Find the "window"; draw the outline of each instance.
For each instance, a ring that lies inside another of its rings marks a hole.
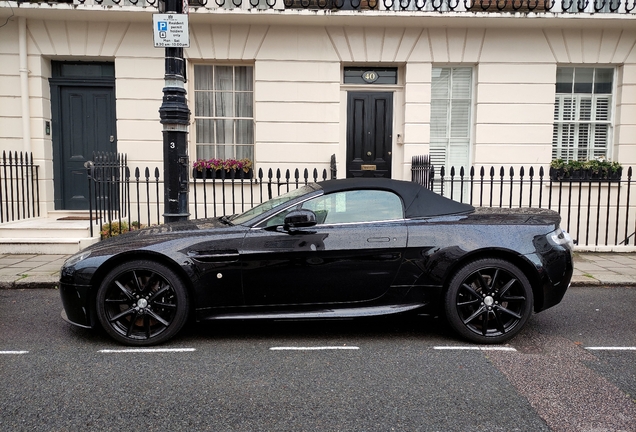
[[[447,169],[453,166],[457,169],[462,166],[468,166],[469,162],[472,76],[472,68],[439,68],[435,67],[432,71],[432,76],[430,134],[430,161],[437,169],[444,165]]]
[[[226,66],[194,65],[195,97],[196,159],[210,159],[214,158],[223,159],[233,158],[238,159],[248,158],[253,161],[254,151],[253,86],[253,66]]]
[[[266,226],[277,226],[283,224],[286,214],[295,209],[307,209],[313,211],[316,215],[318,224],[332,224],[398,220],[403,219],[404,213],[401,199],[392,192],[373,190],[359,190],[334,193],[317,197],[279,213],[266,222]]]
[[[612,93],[614,69],[608,68],[563,67],[557,69],[552,150],[552,159],[577,160],[588,160],[597,157],[608,157],[612,125]]]

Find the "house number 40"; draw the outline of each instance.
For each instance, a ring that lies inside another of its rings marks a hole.
[[[363,80],[368,83],[372,83],[376,81],[378,79],[378,75],[376,72],[372,71],[366,71],[368,72],[364,72],[362,76]]]

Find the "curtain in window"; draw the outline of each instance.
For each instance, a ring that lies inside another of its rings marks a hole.
[[[221,66],[195,65],[195,111],[197,158],[209,159],[214,158],[224,159],[233,158],[241,159],[246,158],[253,160],[254,134],[253,115],[253,68],[249,66]]]

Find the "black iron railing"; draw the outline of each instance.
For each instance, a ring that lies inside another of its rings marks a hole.
[[[88,196],[90,220],[99,222],[101,230],[105,220],[109,225],[109,230],[113,229],[113,222],[119,219],[118,233],[121,233],[122,225],[121,220],[126,218],[130,211],[130,203],[129,183],[125,181],[125,175],[129,170],[127,164],[127,155],[114,153],[100,152],[93,154],[92,160],[85,163],[88,175]],[[91,223],[90,232],[93,237],[93,224]]]
[[[0,222],[6,222],[36,217],[40,217],[40,209],[38,175],[39,166],[33,164],[33,157],[32,153],[10,152],[3,151],[0,163]]]
[[[545,167],[481,167],[438,169],[431,166],[426,157],[415,157],[412,166],[413,180],[427,185],[433,190],[454,200],[469,203],[477,207],[535,207],[553,209],[561,214],[563,226],[580,245],[611,246],[636,244],[636,216],[632,194],[632,167],[624,169],[622,177],[596,178],[591,174],[565,180]],[[87,165],[91,195],[91,219],[105,237],[138,227],[162,223],[162,210],[163,182],[158,168],[135,168],[132,172],[121,155],[116,157],[103,155]],[[310,182],[336,177],[335,156],[329,169],[269,169],[265,172],[261,168],[256,172],[227,172],[223,170],[214,174],[192,170],[193,180],[190,186],[190,217],[194,219],[240,213],[260,203]]]
[[[193,173],[193,186],[194,198],[193,215],[196,220],[199,216],[199,203],[202,204],[204,218],[220,215],[240,213],[258,204],[309,183],[335,178],[335,156],[332,155],[331,176],[328,176],[327,168],[320,171],[315,167],[310,174],[310,169],[305,168],[302,172],[298,169],[281,171],[281,169],[268,169],[266,176],[261,168],[256,178],[248,178],[246,173],[242,171],[228,174],[222,169],[220,177],[214,177],[208,178],[204,175],[199,178],[195,169]],[[198,189],[197,184],[203,186]],[[207,210],[211,208],[211,213]]]
[[[561,213],[562,225],[579,245],[594,246],[611,246],[636,244],[636,213],[633,208],[634,202],[631,191],[633,184],[631,167],[624,170],[622,176],[612,176],[604,178],[593,172],[582,172],[578,177],[563,179],[553,169],[541,167],[496,168],[490,167],[451,168],[447,170],[443,167],[437,169],[429,164],[425,165],[418,159],[414,158],[412,164],[412,179],[449,198],[479,207],[534,207],[551,209]],[[428,171],[427,184],[420,181],[422,169]]]
[[[547,12],[558,13],[633,13],[636,6],[636,0],[189,0],[190,7],[196,7],[234,9],[320,9],[333,11],[346,10],[380,10],[433,12],[528,12],[543,13]],[[40,3],[62,3],[129,6],[158,7],[159,0],[46,0]],[[27,0],[18,0],[18,4]],[[32,0],[27,1],[32,4]]]
[[[95,154],[93,160],[86,163],[88,173],[91,228],[91,236],[94,236],[94,227],[98,227],[102,235],[107,237],[140,227],[162,223],[162,213],[163,181],[160,177],[159,168],[135,168],[133,172],[127,165],[126,155],[117,154],[102,154]],[[240,171],[210,173],[193,169],[189,208],[191,217],[195,219],[240,213],[274,197],[311,182],[336,178],[336,158],[332,155],[329,169],[268,169],[266,173],[260,168],[257,173]]]

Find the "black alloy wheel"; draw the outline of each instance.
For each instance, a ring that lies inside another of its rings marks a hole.
[[[166,341],[175,335],[183,326],[187,320],[189,308],[187,291],[181,279],[170,268],[158,263],[144,260],[130,262],[116,267],[104,280],[97,293],[97,313],[100,323],[106,332],[116,340],[126,345],[143,346],[158,344]]]
[[[522,271],[509,262],[499,259],[481,259],[470,263],[460,269],[452,279],[446,292],[445,307],[447,319],[452,328],[465,338],[478,343],[502,343],[514,337],[522,328],[532,313],[533,307],[533,294],[529,281]]]

